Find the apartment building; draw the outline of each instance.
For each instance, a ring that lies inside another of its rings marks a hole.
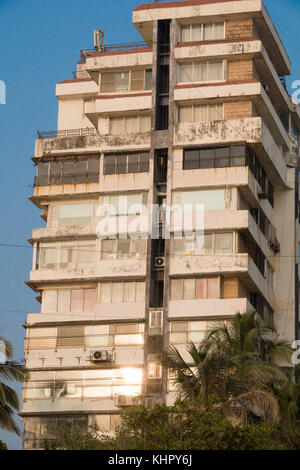
[[[57,84],[56,93],[59,104],[57,131],[39,132],[33,160],[37,168],[32,202],[39,208],[47,227],[32,230],[33,264],[28,285],[34,290],[41,305],[41,313],[29,314],[26,324],[25,357],[31,376],[23,391],[24,449],[42,448],[44,440],[51,437],[50,429],[60,425],[76,426],[106,432],[114,432],[124,408],[136,404],[172,403],[176,394],[167,372],[159,363],[161,351],[169,345],[175,345],[187,360],[186,346],[191,341],[199,343],[213,321],[230,319],[237,312],[257,311],[262,318],[276,326],[281,335],[292,340],[298,336],[298,303],[299,187],[298,172],[300,113],[287,91],[284,78],[292,72],[290,60],[261,0],[184,0],[139,5],[133,12],[133,23],[141,36],[141,43],[106,45],[97,42],[94,49],[81,51],[81,58],[73,77]],[[178,238],[174,235],[175,217],[171,221],[171,238],[162,237],[162,216],[155,221],[149,209],[148,239],[125,238],[120,228],[116,239],[102,239],[96,234],[100,217],[98,207],[108,203],[114,207],[118,219],[127,214],[130,221],[135,217],[130,205],[139,204],[147,210],[154,204],[204,204],[204,243],[200,243],[199,236]],[[129,201],[126,211],[119,202],[122,195]],[[151,238],[152,226],[157,228],[158,238]]]

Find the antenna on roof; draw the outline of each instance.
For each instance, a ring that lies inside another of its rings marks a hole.
[[[98,30],[94,30],[94,48],[98,51],[102,51],[104,48],[104,29],[100,29]]]

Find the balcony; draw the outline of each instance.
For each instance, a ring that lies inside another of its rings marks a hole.
[[[89,49],[85,49],[81,50],[81,58],[84,59],[99,54],[103,54],[111,52],[122,52],[135,49],[141,49],[151,47],[152,45],[151,41],[138,41],[140,42],[124,43],[108,44],[104,44],[103,46],[98,49],[97,48]]]
[[[35,150],[35,156],[39,158],[45,155],[58,154],[64,155],[68,154],[84,152],[88,151],[97,153],[120,150],[124,149],[128,150],[141,149],[146,149],[150,147],[150,132],[121,134],[117,135],[113,134],[100,134],[98,130],[94,128],[87,128],[85,129],[39,132]]]

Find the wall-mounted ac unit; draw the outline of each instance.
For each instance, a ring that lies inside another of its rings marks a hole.
[[[165,258],[162,256],[157,256],[159,257],[155,257],[155,268],[164,268],[165,266]]]
[[[141,403],[141,397],[139,396],[133,396],[119,395],[115,395],[114,400],[115,405],[118,407],[127,407],[131,406],[138,405]]]
[[[90,357],[91,362],[96,363],[107,363],[112,362],[112,355],[109,351],[103,350],[99,350],[91,352]]]

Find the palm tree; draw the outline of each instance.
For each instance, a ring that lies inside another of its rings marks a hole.
[[[0,335],[0,342],[4,347],[3,352],[7,359],[3,362],[0,362],[0,428],[4,429],[10,432],[13,432],[20,435],[20,431],[14,419],[14,413],[19,410],[19,400],[16,391],[4,382],[23,382],[27,377],[27,372],[22,364],[12,360],[13,356],[13,345],[5,338]]]
[[[187,348],[192,360],[190,364],[185,361],[175,347],[171,347],[163,353],[162,364],[169,368],[174,378],[174,382],[181,398],[189,398],[202,397],[207,405],[209,396],[217,395],[223,409],[227,414],[236,415],[244,421],[248,421],[253,416],[276,423],[279,419],[279,408],[276,391],[281,390],[288,381],[288,369],[283,367],[291,362],[291,349],[287,341],[280,339],[273,328],[266,325],[258,319],[256,313],[252,312],[243,315],[237,314],[231,322],[216,322],[197,348],[192,342]]]

